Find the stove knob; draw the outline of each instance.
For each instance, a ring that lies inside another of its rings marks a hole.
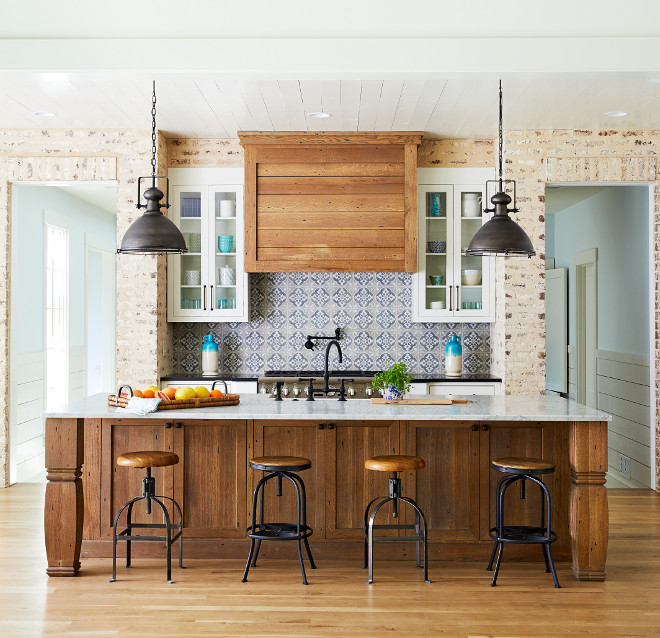
[[[288,386],[284,385],[282,389],[282,395],[286,397],[287,396],[289,395],[289,390]]]
[[[365,388],[365,392],[368,397],[371,397],[373,394],[373,389],[370,385]]]
[[[269,391],[266,386],[262,384],[260,389],[260,393],[263,394],[269,394]]]
[[[347,392],[349,396],[354,396],[356,395],[356,391],[354,387],[350,386]]]
[[[294,396],[297,397],[300,395],[300,389],[298,386],[294,385],[292,391]]]
[[[308,397],[309,395],[309,388],[305,388],[305,393]]]

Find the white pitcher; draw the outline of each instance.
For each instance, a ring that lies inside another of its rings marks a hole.
[[[462,196],[462,205],[463,209],[462,214],[465,217],[477,217],[481,215],[481,205],[482,199],[480,193],[464,193]]]
[[[229,266],[225,266],[218,269],[219,273],[220,285],[226,286],[231,285],[235,285],[236,281],[235,269]]]

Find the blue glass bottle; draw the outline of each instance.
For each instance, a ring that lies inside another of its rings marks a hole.
[[[446,347],[445,368],[445,372],[447,376],[459,377],[462,373],[462,347],[460,342],[460,338],[456,335],[452,335]]]

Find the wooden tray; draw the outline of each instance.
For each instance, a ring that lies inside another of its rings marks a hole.
[[[157,410],[180,409],[198,408],[219,406],[236,405],[240,403],[240,397],[236,394],[227,394],[222,397],[197,398],[176,400],[163,400],[157,405]],[[116,395],[108,395],[108,405],[115,407],[127,407],[129,399],[123,396],[119,397]]]
[[[470,402],[472,402],[467,400],[458,400],[436,397],[416,397],[404,398],[399,400],[389,401],[381,397],[371,397],[371,404],[394,404],[411,405],[415,404],[420,405],[440,405],[463,404]]]

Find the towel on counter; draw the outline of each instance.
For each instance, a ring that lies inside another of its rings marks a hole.
[[[145,415],[152,412],[155,412],[159,403],[161,402],[161,398],[150,398],[130,397],[128,405],[124,408],[118,408],[118,411],[123,411],[141,415]]]

